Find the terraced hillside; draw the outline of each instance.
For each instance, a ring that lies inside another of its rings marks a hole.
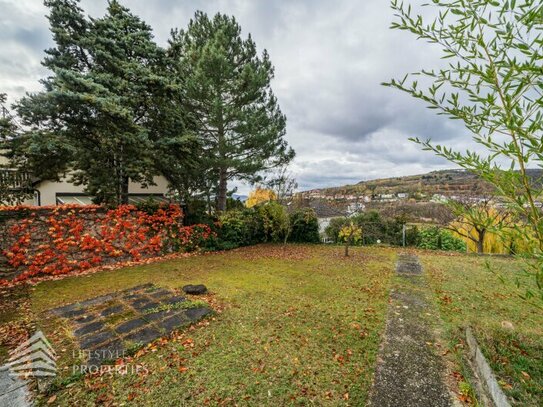
[[[464,170],[444,170],[440,171],[434,171],[426,174],[364,181],[356,184],[337,187],[318,189],[302,192],[303,197],[313,197],[322,198],[326,197],[349,198],[362,195],[374,198],[393,196],[404,198],[414,198],[419,199],[430,198],[435,195],[454,196],[474,196],[487,194],[492,192],[492,188],[477,176]],[[543,169],[530,169],[530,174],[538,183],[543,175]]]

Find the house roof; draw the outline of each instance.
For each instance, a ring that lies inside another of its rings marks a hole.
[[[341,208],[333,205],[324,200],[319,199],[315,199],[308,202],[308,206],[314,210],[318,218],[327,218],[345,216],[346,212],[345,208]]]

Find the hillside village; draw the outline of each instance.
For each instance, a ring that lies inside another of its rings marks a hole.
[[[450,170],[433,171],[425,174],[401,177],[387,178],[366,181],[362,181],[356,184],[337,187],[322,188],[305,191],[298,193],[304,199],[320,199],[328,201],[340,201],[366,203],[413,202],[425,202],[442,203],[448,199],[460,200],[464,199],[477,200],[489,197],[493,195],[492,187],[473,174],[465,170]],[[529,174],[536,184],[541,184],[541,178],[543,174],[543,170],[537,169],[528,169]]]

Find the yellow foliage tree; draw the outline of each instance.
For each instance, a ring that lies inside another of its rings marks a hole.
[[[343,227],[340,231],[338,236],[340,240],[344,242],[345,246],[345,256],[348,257],[349,255],[349,248],[351,244],[356,244],[362,240],[362,228],[353,222],[351,221]]]
[[[494,206],[488,201],[468,205],[465,203],[461,204],[457,202],[452,205],[462,205],[462,208],[453,208],[453,211],[460,215],[457,219],[450,223],[448,227],[456,236],[462,239],[466,242],[468,252],[502,254],[524,254],[532,251],[532,242],[526,239],[519,234],[520,229],[526,232],[526,226],[520,222],[515,222],[511,214],[505,210],[499,209]],[[526,236],[525,232],[522,236]]]
[[[249,196],[246,202],[246,207],[250,208],[262,203],[273,201],[277,200],[277,196],[275,192],[269,189],[257,188],[249,194]]]

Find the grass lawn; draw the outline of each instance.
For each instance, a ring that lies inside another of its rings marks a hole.
[[[6,301],[0,301],[0,328],[33,316],[59,354],[59,374],[50,393],[40,400],[43,404],[67,406],[76,405],[249,405],[365,405],[370,390],[388,302],[388,292],[393,283],[393,270],[398,250],[373,247],[353,248],[351,258],[343,258],[343,247],[291,245],[287,246],[262,245],[223,253],[209,254],[40,283],[34,287],[17,291]],[[543,406],[543,312],[519,300],[514,286],[501,284],[497,276],[486,270],[484,257],[416,251],[422,262],[441,317],[436,323],[449,348],[450,368],[469,376],[462,367],[464,328],[471,325],[504,390],[518,405]],[[140,351],[125,362],[145,368],[140,374],[79,376],[71,374],[76,346],[68,326],[59,319],[46,318],[48,309],[150,282],[158,286],[176,289],[188,283],[205,283],[212,292],[205,299],[218,311],[214,316]],[[520,261],[503,258],[489,258],[492,267],[510,277],[521,269]],[[0,359],[7,354],[0,347]]]
[[[452,348],[464,338],[464,330],[467,325],[471,325],[479,344],[497,376],[501,386],[509,397],[518,405],[529,406],[543,406],[543,311],[520,300],[514,284],[502,284],[495,272],[499,272],[508,280],[513,280],[513,275],[521,275],[522,262],[505,258],[485,258],[461,255],[456,256],[433,254],[426,252],[421,257],[436,297]],[[535,281],[524,279],[523,284],[535,285]],[[487,259],[490,263],[492,272],[484,266]]]
[[[354,249],[351,258],[342,257],[342,247],[302,246],[264,246],[188,258],[41,283],[31,291],[31,305],[35,315],[57,306],[148,282],[164,287],[177,288],[189,283],[205,283],[213,294],[213,300],[225,307],[222,311],[198,326],[188,330],[138,356],[133,362],[145,367],[147,373],[88,377],[65,381],[53,395],[48,395],[43,401],[54,399],[54,405],[92,405],[106,403],[161,406],[176,405],[364,405],[370,388],[386,311],[389,284],[392,276],[395,250],[370,248]],[[41,326],[59,353],[70,354],[69,332],[64,325],[43,320]],[[59,384],[68,377],[70,358],[61,356]]]

